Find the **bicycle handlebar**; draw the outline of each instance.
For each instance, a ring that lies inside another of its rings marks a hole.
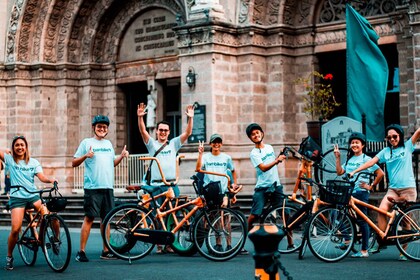
[[[34,194],[40,194],[41,198],[43,193],[50,193],[54,191],[58,191],[58,182],[56,181],[53,182],[53,187],[51,188],[45,188],[40,190],[34,191],[29,190],[24,186],[11,186],[11,190],[12,188],[16,188],[16,190],[11,193],[13,193],[17,192],[21,188],[23,188],[27,193]]]
[[[169,182],[166,180],[164,175],[158,158],[154,157],[140,157],[139,160],[145,160],[156,161],[160,174],[161,174],[162,182],[163,183],[168,186],[175,185],[178,183],[179,177],[179,161],[180,159],[186,157],[183,155],[178,155],[176,159],[176,177],[174,182]]]
[[[209,171],[204,170],[200,169],[197,169],[196,172],[206,174],[218,176],[226,177],[228,181],[228,189],[230,193],[236,194],[241,190],[243,186],[241,184],[237,189],[233,189],[231,186],[230,177],[226,174]]]
[[[367,175],[371,178],[377,176],[373,173],[367,172],[359,172],[354,178],[354,180],[350,180],[354,177],[349,177],[349,174],[347,173],[344,174],[343,179],[344,181],[349,182],[353,184],[356,182],[361,175]],[[324,186],[324,184],[317,182],[311,178],[301,177],[300,179],[307,182],[311,184],[314,184],[318,186]]]

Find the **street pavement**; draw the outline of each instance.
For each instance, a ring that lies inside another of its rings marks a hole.
[[[33,280],[44,279],[52,280],[57,279],[63,280],[68,279],[76,280],[91,279],[98,280],[107,279],[174,280],[194,279],[205,280],[246,280],[254,279],[254,261],[252,257],[253,245],[248,239],[246,247],[251,253],[247,255],[240,255],[231,260],[224,262],[211,262],[198,254],[192,257],[181,257],[174,254],[158,255],[154,252],[142,259],[130,263],[120,260],[103,260],[99,258],[102,248],[100,235],[98,230],[93,230],[89,239],[86,251],[90,261],[86,263],[79,263],[74,260],[79,244],[80,230],[71,228],[72,248],[73,254],[69,266],[64,273],[55,273],[49,268],[41,251],[39,252],[37,262],[34,267],[26,267],[21,259],[16,247],[14,253],[15,269],[11,271],[4,270],[5,259],[7,250],[7,239],[9,232],[9,228],[0,226],[0,280],[29,279]],[[420,279],[420,263],[410,261],[402,262],[397,260],[399,254],[396,247],[388,247],[388,249],[364,259],[353,259],[349,257],[337,263],[326,263],[319,260],[312,255],[308,248],[304,260],[299,260],[296,253],[281,256],[281,261],[294,280],[372,279],[384,280],[391,279],[398,279],[405,280]],[[282,274],[280,279],[287,279]]]

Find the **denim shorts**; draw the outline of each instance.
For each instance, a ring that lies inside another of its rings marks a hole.
[[[22,198],[10,197],[8,204],[9,204],[10,209],[17,208],[26,208],[24,207],[32,208],[34,203],[40,199],[39,195],[36,195],[36,196],[29,198]]]

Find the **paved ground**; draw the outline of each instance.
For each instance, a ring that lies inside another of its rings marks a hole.
[[[86,263],[79,263],[74,260],[79,244],[79,230],[75,229],[71,230],[73,254],[71,262],[67,270],[60,274],[52,272],[46,263],[42,252],[38,256],[38,260],[34,267],[25,267],[16,249],[14,253],[15,261],[15,270],[6,272],[3,268],[6,254],[7,238],[10,228],[0,227],[0,280],[28,279],[32,280],[43,279],[58,279],[62,280],[69,279],[75,280],[90,279],[99,280],[106,279],[174,280],[188,279],[213,280],[233,279],[237,280],[254,279],[254,262],[252,256],[253,246],[249,240],[245,246],[251,251],[251,255],[239,256],[229,261],[220,263],[210,261],[198,255],[191,257],[180,257],[176,255],[158,255],[154,253],[140,260],[133,262],[131,265],[124,261],[118,260],[106,261],[99,259],[101,248],[101,239],[97,230],[93,231],[88,242],[87,252],[90,262]],[[420,279],[420,263],[411,262],[397,262],[398,253],[396,247],[390,247],[379,254],[373,255],[366,259],[353,259],[349,257],[339,263],[327,263],[319,261],[308,251],[304,260],[298,260],[297,254],[283,255],[281,260],[294,279],[303,280],[309,279],[313,280],[360,279],[400,279],[405,280]],[[287,279],[281,275],[281,279]]]

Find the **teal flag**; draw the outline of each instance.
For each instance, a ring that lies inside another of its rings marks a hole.
[[[366,136],[368,140],[375,141],[383,141],[384,137],[384,109],[388,78],[388,66],[386,60],[378,46],[377,41],[379,37],[366,19],[362,16],[348,4],[346,4],[346,17],[347,49],[346,53],[347,59],[347,105],[348,117],[360,121],[362,118],[362,114],[366,114]]]

